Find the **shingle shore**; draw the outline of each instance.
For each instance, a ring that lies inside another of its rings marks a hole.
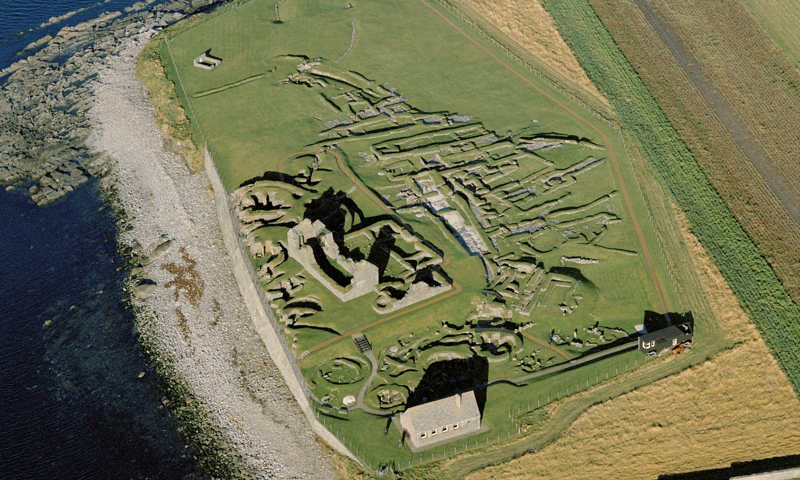
[[[153,107],[147,100],[147,91],[134,74],[134,59],[155,31],[143,31],[124,40],[115,54],[108,56],[98,70],[92,108],[87,112],[93,134],[90,146],[97,152],[106,152],[116,167],[101,183],[121,215],[119,241],[121,247],[131,252],[134,267],[129,286],[137,316],[137,326],[143,342],[154,342],[155,350],[171,358],[175,370],[196,397],[226,444],[232,448],[238,469],[247,478],[334,478],[329,455],[320,445],[252,325],[231,270],[231,266],[222,238],[207,177],[203,174],[191,175],[181,158],[163,150],[163,138],[153,118]]]

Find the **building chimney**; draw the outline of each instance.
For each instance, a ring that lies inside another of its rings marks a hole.
[[[461,406],[461,394],[456,394],[455,398],[456,402],[456,405],[459,409]]]

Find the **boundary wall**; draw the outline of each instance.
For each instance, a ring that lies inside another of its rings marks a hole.
[[[359,463],[362,467],[367,468],[345,445],[316,418],[314,409],[309,399],[321,403],[312,393],[293,357],[293,353],[276,322],[254,270],[248,258],[245,245],[235,226],[237,221],[235,213],[210,152],[206,146],[204,158],[205,171],[213,188],[218,220],[223,238],[232,266],[233,272],[255,328],[301,409],[306,416],[313,431],[335,450]]]

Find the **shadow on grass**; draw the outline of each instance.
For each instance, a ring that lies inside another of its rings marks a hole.
[[[427,369],[419,384],[411,394],[406,404],[407,409],[420,404],[427,403],[468,391],[474,390],[479,409],[482,416],[487,399],[486,386],[489,376],[489,363],[485,357],[473,356],[474,357],[433,362]]]
[[[692,312],[690,311],[683,314],[675,312],[669,312],[666,314],[660,314],[649,310],[645,312],[643,324],[648,332],[654,332],[661,329],[667,328],[669,324],[667,319],[667,315],[673,326],[688,323],[690,323],[693,332],[694,330],[694,320]]]

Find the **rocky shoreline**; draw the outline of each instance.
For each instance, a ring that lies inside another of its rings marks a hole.
[[[101,177],[100,186],[118,214],[118,244],[129,261],[130,273],[126,288],[134,311],[139,338],[162,378],[168,396],[162,401],[182,420],[187,438],[210,476],[223,478],[334,478],[331,453],[315,434],[255,330],[238,288],[218,224],[212,192],[205,174],[191,174],[182,158],[164,150],[164,139],[154,120],[154,108],[147,100],[147,91],[134,74],[136,56],[154,34],[201,4],[175,1],[142,11],[146,4],[138,1],[127,15],[114,11],[74,27],[65,27],[54,38],[40,43],[38,52],[0,72],[7,80],[0,91],[0,182],[10,188],[25,188],[33,201],[43,206],[67,194],[93,176]]]
[[[126,38],[146,32],[158,31],[184,18],[187,13],[208,6],[209,0],[191,2],[176,0],[149,7],[155,0],[138,2],[124,12],[107,12],[94,19],[61,29],[54,37],[49,35],[31,43],[21,53],[35,52],[0,71],[0,153],[0,182],[6,189],[25,188],[35,203],[43,205],[59,199],[87,181],[89,176],[104,176],[113,166],[109,156],[89,150],[91,130],[87,113],[94,103],[92,91],[100,68],[107,57],[118,51]],[[55,24],[69,16],[51,19]]]

